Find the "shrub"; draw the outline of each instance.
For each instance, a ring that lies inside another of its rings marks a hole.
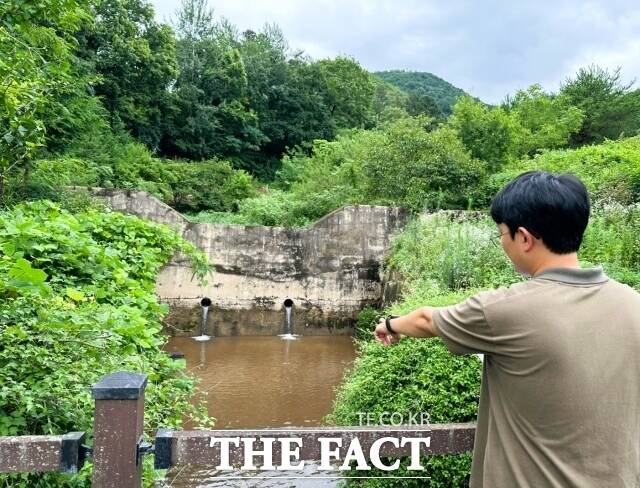
[[[517,124],[502,107],[491,108],[468,95],[460,98],[453,107],[453,113],[447,123],[458,134],[462,142],[474,157],[487,162],[491,170],[495,171],[508,161],[513,149],[518,128]]]
[[[100,177],[99,171],[95,164],[85,160],[65,156],[55,159],[48,159],[35,161],[33,166],[32,183],[36,182],[44,184],[52,188],[57,188],[69,185],[88,186],[94,186],[98,184]]]
[[[509,175],[516,175],[522,172],[532,170],[541,170],[564,173],[573,173],[583,181],[595,200],[615,201],[625,204],[640,202],[640,136],[615,141],[607,141],[598,145],[585,146],[574,150],[563,150],[549,151],[530,159],[526,159],[510,165],[505,168]]]
[[[198,223],[223,224],[231,224],[248,225],[253,224],[243,215],[238,213],[228,212],[203,211],[196,214],[186,214],[186,216],[190,221]]]
[[[427,209],[450,208],[466,208],[469,204],[468,197],[472,187],[484,176],[485,166],[481,161],[473,159],[464,147],[453,130],[444,127],[429,133],[424,127],[429,121],[422,117],[403,119],[390,125],[371,148],[362,164],[362,176],[365,182],[364,197],[367,202],[398,205],[417,211]]]
[[[579,255],[583,266],[593,264],[602,265],[607,274],[619,281],[640,290],[640,207],[636,204],[629,206],[624,206],[618,203],[606,203],[600,202],[594,206],[590,220]]]
[[[173,207],[180,211],[191,212],[202,210],[223,211],[237,211],[240,201],[255,195],[256,191],[252,177],[242,170],[234,170],[229,162],[212,160],[203,162],[183,162],[165,163],[166,169],[170,174],[169,185],[172,196],[169,202]]]
[[[438,339],[424,340],[405,338],[393,347],[387,347],[371,340],[360,342],[359,355],[338,392],[333,411],[325,420],[336,425],[358,425],[361,413],[371,413],[376,416],[384,412],[397,412],[406,419],[409,415],[427,412],[431,423],[475,421],[477,414],[477,405],[480,391],[481,363],[476,356],[453,356]],[[438,487],[467,486],[472,456],[467,454],[459,456],[432,456],[420,459],[426,470],[420,472],[419,476],[430,476],[430,480],[368,480],[357,486],[376,487],[400,486],[405,487]],[[394,476],[416,476],[416,472],[406,470],[408,462],[405,458],[401,464],[401,468],[394,472]],[[389,473],[374,469],[367,472],[367,476],[383,476]]]
[[[294,195],[290,193],[286,193],[279,190],[272,190],[267,193],[258,197],[249,198],[241,202],[239,206],[239,213],[251,224],[271,226],[301,226],[306,225],[309,221],[300,210],[303,203],[296,199]]]
[[[81,430],[91,433],[93,410],[90,388],[103,375],[120,370],[147,373],[145,432],[150,433],[161,427],[179,427],[186,416],[192,417],[197,424],[210,425],[203,406],[193,406],[194,379],[180,370],[183,365],[173,361],[161,350],[164,343],[160,322],[167,309],[155,296],[155,278],[161,267],[178,250],[188,257],[198,278],[203,280],[209,269],[203,254],[166,227],[114,212],[101,212],[91,209],[73,215],[48,201],[22,204],[0,215],[0,435],[57,434]],[[74,477],[55,475],[0,475],[0,486],[88,486],[89,469]]]
[[[416,284],[432,283],[437,289],[451,291],[472,288],[503,286],[516,282],[519,278],[501,247],[491,242],[497,231],[496,226],[488,215],[467,216],[463,213],[443,212],[435,214],[422,215],[411,222],[394,242],[389,264],[400,272],[409,286]]]
[[[311,155],[307,156],[297,153],[285,157],[275,187],[288,191],[289,197],[266,196],[272,204],[275,199],[287,199],[289,211],[297,214],[295,218],[272,218],[279,226],[294,222],[298,225],[315,220],[344,205],[357,203],[395,205],[418,211],[425,209],[450,208],[465,208],[472,204],[471,197],[479,181],[484,177],[485,163],[471,158],[453,130],[446,128],[433,131],[433,119],[423,116],[401,118],[382,125],[377,130],[354,130],[342,132],[334,142],[315,141]],[[259,205],[257,201],[252,201],[249,206]]]
[[[367,306],[359,312],[357,317],[355,335],[356,339],[363,340],[367,340],[371,338],[372,332],[381,316],[380,312],[372,307]]]

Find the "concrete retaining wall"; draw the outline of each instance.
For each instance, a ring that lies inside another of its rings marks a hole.
[[[205,332],[218,336],[235,335],[276,335],[284,332],[284,300],[293,300],[293,333],[311,335],[353,333],[354,320],[359,310],[366,305],[379,303],[382,297],[382,287],[379,271],[381,262],[393,236],[406,223],[407,213],[401,209],[381,206],[348,206],[335,211],[308,227],[300,229],[258,226],[203,224],[193,223],[146,192],[99,189],[93,189],[93,194],[105,201],[114,209],[170,225],[206,253],[215,266],[215,273],[207,287],[200,287],[192,278],[192,273],[187,263],[176,257],[162,270],[157,283],[157,291],[162,300],[170,304],[167,326],[170,333],[192,335],[200,326],[201,309],[198,302],[205,296],[212,300]]]

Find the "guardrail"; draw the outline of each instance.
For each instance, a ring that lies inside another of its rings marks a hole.
[[[37,436],[18,436],[0,437],[0,472],[52,472],[75,473],[82,467],[86,455],[85,447],[81,444],[85,436],[85,432],[72,432],[67,434],[55,436],[51,435]]]
[[[293,452],[291,448],[296,445],[296,462],[322,459],[322,445],[333,441],[338,447],[349,445],[355,441],[361,451],[374,452],[379,457],[401,457],[413,454],[426,455],[463,453],[473,450],[475,424],[432,424],[425,426],[377,426],[355,427],[277,428],[265,429],[176,431],[162,428],[157,432],[154,445],[143,441],[145,375],[120,372],[104,376],[92,389],[95,406],[92,448],[81,443],[86,435],[81,431],[58,436],[26,436],[0,437],[0,472],[53,472],[76,473],[87,457],[93,460],[93,488],[137,488],[141,486],[142,456],[153,453],[155,457],[154,466],[158,470],[183,465],[221,466],[240,463],[248,457],[263,456],[266,465],[268,459],[284,459]],[[240,444],[248,439],[252,441],[252,446],[240,448]],[[262,449],[252,447],[254,442]]]

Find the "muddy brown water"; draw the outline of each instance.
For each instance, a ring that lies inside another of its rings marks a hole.
[[[243,337],[221,337],[200,343],[186,337],[171,338],[165,348],[169,352],[184,352],[188,370],[201,379],[200,388],[207,392],[208,413],[216,419],[216,429],[230,429],[282,427],[307,427],[323,425],[323,417],[331,412],[335,396],[335,389],[341,382],[346,371],[352,367],[356,349],[350,336],[310,336],[289,340],[271,336],[247,336]],[[211,469],[177,467],[169,471],[166,481],[158,485],[184,488],[227,487],[339,487],[338,479],[318,478],[331,473],[315,471],[313,463],[306,463],[304,472],[217,472]],[[301,476],[296,479],[284,477]]]

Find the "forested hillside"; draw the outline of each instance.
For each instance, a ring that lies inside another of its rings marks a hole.
[[[416,72],[400,70],[393,70],[389,71],[375,72],[374,75],[382,80],[395,86],[408,93],[419,95],[425,95],[429,97],[433,100],[444,115],[449,115],[458,98],[467,94],[461,89],[456,87],[450,83],[429,72]]]

